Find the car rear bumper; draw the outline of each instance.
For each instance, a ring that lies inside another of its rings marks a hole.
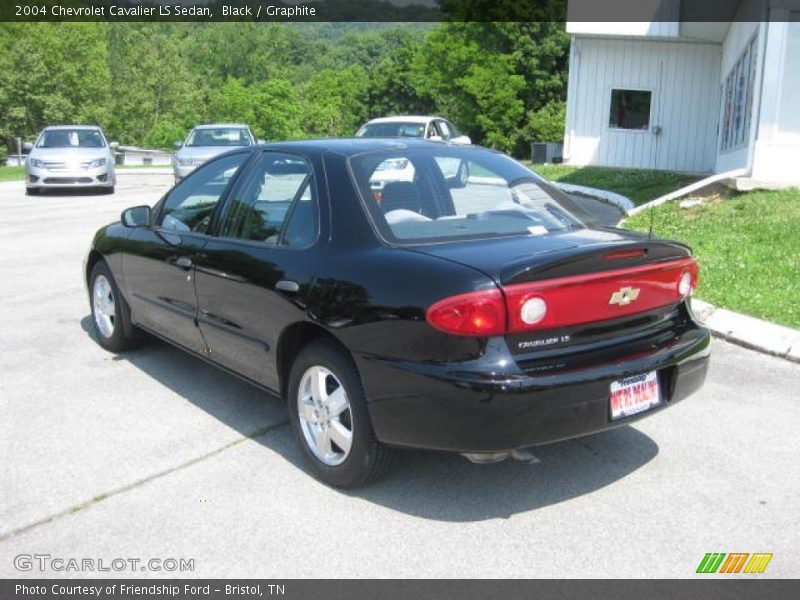
[[[526,448],[603,431],[633,422],[679,402],[701,387],[705,378],[709,359],[710,335],[705,328],[693,327],[664,347],[586,368],[559,371],[555,369],[544,374],[530,375],[523,374],[505,375],[472,363],[465,369],[463,364],[436,365],[391,361],[373,357],[355,356],[369,401],[369,409],[377,439],[389,445],[462,452],[502,452]],[[610,421],[609,392],[611,381],[657,370],[662,397],[660,405],[637,415],[615,421]]]

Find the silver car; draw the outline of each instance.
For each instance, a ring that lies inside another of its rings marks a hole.
[[[254,145],[262,141],[257,140],[248,125],[242,124],[208,124],[196,126],[189,134],[184,142],[176,141],[175,145],[178,149],[173,158],[174,175],[176,183],[186,176],[199,166],[213,157],[237,147],[245,147]]]
[[[102,130],[96,126],[65,125],[47,127],[42,130],[34,144],[25,144],[29,152],[25,165],[26,177],[26,191],[29,195],[38,193],[41,189],[54,188],[98,188],[108,193],[114,192],[116,182],[113,151],[117,144],[109,144]]]

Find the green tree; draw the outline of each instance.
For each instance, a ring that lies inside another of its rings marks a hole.
[[[306,128],[308,133],[313,136],[352,136],[360,125],[365,121],[368,113],[367,103],[369,83],[369,79],[364,69],[359,66],[352,66],[340,71],[326,69],[319,72],[310,80],[304,91],[305,108],[307,121]]]
[[[162,121],[187,128],[203,116],[204,99],[198,77],[194,75],[184,54],[185,46],[184,33],[186,28],[176,24],[147,24],[120,23],[111,25],[110,44],[113,50],[108,60],[113,83],[113,91],[111,103],[112,115],[109,121],[109,134],[129,144],[142,144],[149,133]]]
[[[4,137],[19,136],[30,139],[44,126],[57,123],[106,124],[109,118],[109,99],[111,80],[108,65],[107,25],[103,23],[17,23],[3,25],[3,56],[0,71],[0,110],[2,114],[0,132]]]

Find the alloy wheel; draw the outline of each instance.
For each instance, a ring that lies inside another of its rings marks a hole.
[[[114,334],[115,321],[116,317],[114,292],[109,280],[103,275],[98,275],[94,280],[92,299],[93,297],[94,319],[98,332],[105,338],[109,338]]]
[[[353,415],[345,388],[337,377],[327,368],[320,366],[312,366],[306,370],[300,381],[297,398],[299,419],[302,432],[307,445],[317,459],[328,466],[336,466],[342,464],[350,453],[353,439]]]

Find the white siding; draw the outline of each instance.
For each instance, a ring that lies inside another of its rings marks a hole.
[[[719,102],[720,46],[715,44],[645,40],[590,38],[574,35],[570,62],[565,149],[565,159],[569,164],[661,169],[696,172],[711,172],[715,163]],[[651,131],[614,130],[608,128],[611,88],[652,90]],[[661,127],[661,134],[653,133],[652,126]]]

